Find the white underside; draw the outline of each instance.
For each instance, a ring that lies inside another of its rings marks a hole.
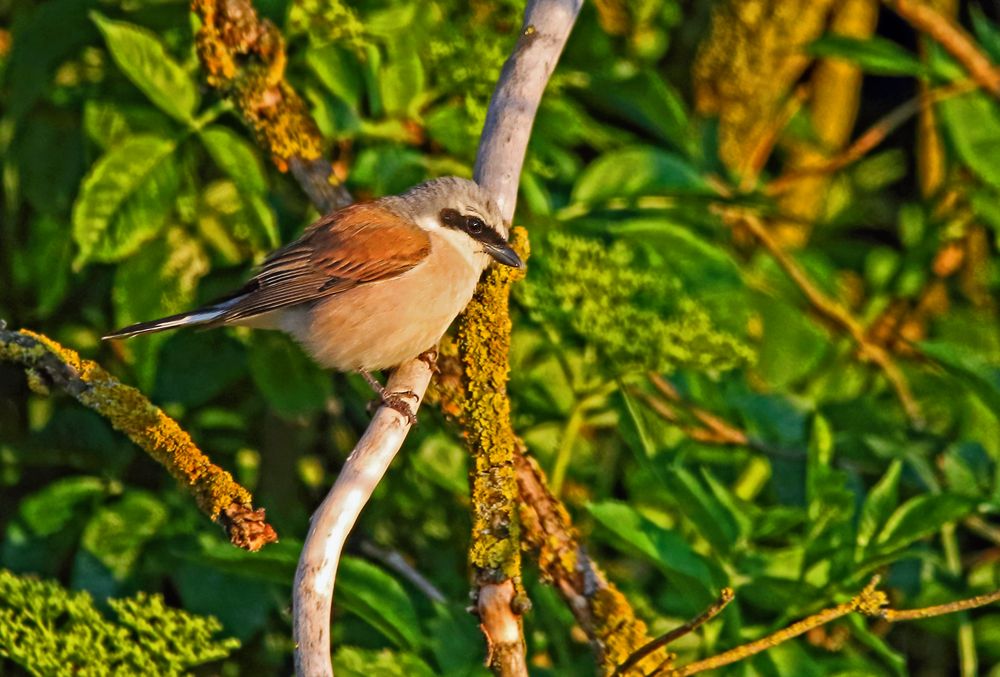
[[[431,252],[425,261],[396,278],[361,285],[323,300],[311,308],[291,308],[268,320],[297,339],[316,361],[323,366],[341,371],[386,369],[396,366],[435,346],[454,319],[470,301],[479,278],[489,260],[466,234],[439,228],[428,229],[431,240]]]

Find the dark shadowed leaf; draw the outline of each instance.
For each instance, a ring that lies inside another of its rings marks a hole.
[[[928,74],[928,69],[917,57],[894,42],[877,36],[861,39],[835,34],[828,34],[809,44],[809,52],[815,56],[838,58],[856,63],[864,71],[880,75],[919,76]]]
[[[343,557],[339,564],[337,590],[339,603],[342,608],[358,615],[401,648],[415,650],[421,647],[423,643],[418,617],[411,601],[398,581],[371,563],[354,557]]]

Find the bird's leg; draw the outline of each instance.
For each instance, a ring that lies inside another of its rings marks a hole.
[[[433,374],[440,374],[440,369],[438,366],[437,362],[439,355],[438,350],[436,346],[433,346],[416,357],[417,359],[425,363]]]
[[[419,403],[419,396],[411,390],[396,392],[391,392],[385,387],[367,370],[359,368],[359,372],[372,389],[379,395],[382,404],[395,410],[407,418],[408,422],[413,426],[418,422],[412,406],[405,399],[412,398]]]

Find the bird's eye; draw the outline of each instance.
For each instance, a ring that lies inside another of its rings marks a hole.
[[[483,221],[477,217],[468,217],[466,223],[466,229],[469,234],[474,235],[478,235],[482,233],[485,227],[485,225]]]

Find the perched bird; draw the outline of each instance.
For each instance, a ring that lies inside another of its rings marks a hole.
[[[385,403],[414,421],[413,411],[405,399],[413,393],[392,393],[378,383],[370,371],[391,368],[435,348],[445,331],[470,300],[479,279],[491,259],[508,266],[521,267],[523,262],[507,243],[507,228],[493,199],[473,181],[448,176],[419,184],[403,194],[351,205],[318,219],[296,240],[269,255],[255,276],[237,292],[199,309],[125,327],[104,337],[108,339],[126,338],[179,327],[211,327],[237,325],[282,330],[294,337],[318,364],[338,371],[359,371]]]

